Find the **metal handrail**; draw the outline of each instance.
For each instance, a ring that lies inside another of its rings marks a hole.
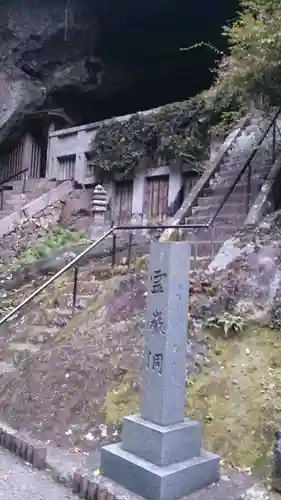
[[[97,240],[95,241],[84,250],[67,264],[48,280],[44,283],[36,290],[19,304],[11,311],[7,315],[0,319],[0,326],[7,322],[10,318],[16,314],[24,307],[28,304],[40,294],[50,285],[67,271],[73,267],[74,267],[76,276],[76,280],[74,280],[74,288],[77,281],[77,268],[75,268],[77,263],[90,252],[93,248],[97,247],[100,243],[117,230],[129,230],[133,231],[136,229],[162,229],[171,228],[172,226],[168,225],[164,225],[132,226],[125,226],[113,226],[106,232]],[[198,228],[206,229],[206,225],[202,224],[189,224],[185,225],[180,225],[179,228],[200,229]],[[75,302],[74,305],[75,308]]]
[[[161,224],[162,225],[141,225],[127,226],[123,225],[113,226],[101,237],[95,241],[42,285],[5,316],[0,321],[0,326],[1,326],[41,293],[58,278],[71,268],[74,267],[74,281],[73,304],[73,312],[75,309],[76,302],[77,282],[78,268],[77,263],[93,249],[109,236],[112,234],[116,237],[116,231],[119,230],[128,230],[132,231],[139,229],[145,230],[150,229],[166,229],[170,228],[175,229],[182,229],[186,228],[191,229],[208,229],[212,227],[216,218],[227,200],[232,193],[241,178],[251,163],[259,148],[268,134],[272,126],[274,127],[273,148],[273,163],[276,158],[276,127],[276,121],[281,111],[279,108],[274,115],[270,123],[261,137],[257,145],[253,150],[248,159],[243,166],[225,195],[218,209],[210,220],[204,224],[180,224],[177,226]],[[130,237],[130,241],[129,256],[131,251],[132,240]],[[113,247],[115,248],[116,244],[116,238],[114,239]]]
[[[22,170],[21,171],[14,174],[0,182],[0,194],[1,198],[0,203],[0,210],[4,209],[3,208],[3,199],[5,187],[5,185],[8,181],[9,182],[19,176],[28,171],[28,168],[26,168]],[[24,181],[23,188],[22,192],[24,193],[25,189],[26,176],[25,175]]]
[[[5,179],[2,181],[0,181],[0,188],[1,190],[1,186],[6,183],[9,182],[20,175],[28,171],[28,168],[26,168],[12,175],[6,179]]]
[[[24,300],[4,317],[5,318],[0,319],[0,326],[7,321],[13,316],[21,309],[25,306],[40,294],[59,277],[72,267],[82,258],[90,251],[95,247],[114,231],[114,227],[109,230],[103,236],[94,242],[86,249],[77,256],[71,261],[67,264],[48,280],[44,283],[28,297]]]
[[[272,159],[274,164],[276,157],[276,121],[281,112],[281,109],[279,108],[274,115],[270,123],[262,135],[256,146],[254,148],[248,159],[243,166],[226,193],[221,202],[219,207],[215,213],[212,217],[208,222],[209,226],[212,226],[219,213],[231,194],[232,194],[236,186],[249,166],[250,166],[251,162],[257,153],[261,145],[267,136],[272,127],[274,128],[273,140],[273,144]],[[248,201],[247,199],[248,211],[249,209],[249,195],[250,179],[248,179]]]

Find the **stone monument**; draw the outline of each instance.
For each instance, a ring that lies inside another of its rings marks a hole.
[[[92,208],[93,217],[94,221],[91,230],[91,239],[94,240],[99,239],[105,232],[109,230],[110,225],[105,216],[107,211],[108,197],[106,192],[104,188],[100,185],[96,185],[93,191]]]
[[[202,449],[201,444],[201,428],[198,422],[184,418],[185,395],[186,345],[187,340],[189,284],[190,246],[186,243],[152,243],[150,255],[144,355],[143,380],[140,411],[140,416],[132,416],[124,418],[121,443],[106,446],[101,449],[101,473],[139,495],[150,500],[175,500],[207,486],[218,480],[220,463],[218,456]]]

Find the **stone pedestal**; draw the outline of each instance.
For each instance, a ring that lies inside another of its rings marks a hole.
[[[141,416],[132,416],[124,419],[121,443],[107,446],[101,449],[101,470],[103,474],[148,500],[176,500],[219,480],[219,457],[202,449],[201,440],[201,428],[199,423],[184,418],[186,350],[188,316],[190,246],[185,243],[154,243],[151,245],[146,322],[143,382],[141,400]]]

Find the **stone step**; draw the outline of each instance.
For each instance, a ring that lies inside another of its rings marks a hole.
[[[32,187],[26,187],[23,193],[22,188],[23,187],[18,186],[16,187],[12,187],[14,188],[10,191],[6,191],[6,194],[12,196],[28,195],[28,196],[39,193],[38,196],[49,190],[49,189],[36,188],[36,186]]]
[[[0,212],[0,218],[3,218],[7,216],[11,215],[12,211],[13,212],[12,208],[10,209],[6,208],[8,207],[3,207],[5,208],[1,211]]]
[[[23,192],[23,183],[22,181],[18,181],[9,183],[6,185],[12,187],[12,191],[8,190],[4,192],[4,197],[6,192],[6,194],[15,195],[20,195],[24,194],[29,196],[33,195],[34,197],[38,197],[56,187],[56,183],[45,182],[43,183],[38,183],[38,179],[37,182],[32,183],[28,182],[25,184],[24,193]]]
[[[227,158],[222,167],[220,171],[225,171],[229,170],[238,172],[237,174],[241,171],[242,167],[244,167],[246,160],[241,159],[241,151],[239,157],[239,150],[234,150],[232,154]],[[252,171],[255,170],[264,171],[264,169],[268,168],[272,165],[272,161],[271,154],[264,155],[265,151],[260,150],[260,154],[254,157],[251,162],[250,168]],[[249,168],[247,165],[246,172],[247,172]]]
[[[14,210],[15,210],[20,207],[24,206],[27,202],[27,199],[19,199],[21,198],[16,199],[12,199],[8,198],[8,199],[4,201],[4,207],[10,207],[10,206],[14,208]]]
[[[231,184],[236,179],[239,172],[238,173],[232,170],[233,169],[227,169],[229,170],[225,170],[221,171],[217,177],[217,179],[221,179],[220,180],[225,182],[227,180]],[[251,176],[251,180],[258,179],[265,177],[266,173],[266,169],[254,169],[252,172]],[[246,182],[248,178],[248,176],[247,172],[245,173],[244,173],[239,182]]]
[[[67,325],[69,321],[72,317],[72,310],[70,309],[52,308],[44,309],[44,316],[48,324],[62,328]]]
[[[229,215],[225,214],[218,214],[217,218],[216,216],[215,224],[234,226],[241,226],[245,223],[246,215],[244,214],[233,214]],[[209,211],[209,214],[200,215],[199,213],[193,216],[189,217],[187,223],[190,224],[194,225],[198,224],[199,225],[203,224],[207,224],[212,217],[212,213],[213,212]]]
[[[79,272],[78,277],[78,293],[85,295],[88,295],[89,298],[93,297],[97,292],[97,289],[98,283],[95,279],[91,281],[86,280],[86,282],[83,278],[82,273],[81,271],[81,276]],[[64,289],[68,294],[73,292],[73,283],[67,283]]]
[[[26,179],[25,184],[26,187],[34,187],[43,188],[47,186],[56,186],[56,181],[52,181],[48,179],[44,178],[30,178],[30,177]],[[24,181],[23,179],[18,179],[20,180],[13,180],[6,183],[8,185],[10,185],[14,187],[21,186],[22,186]]]
[[[2,351],[2,356],[5,360],[6,364],[11,367],[10,371],[12,371],[12,368],[14,369],[26,359],[30,356],[39,352],[41,345],[36,345],[29,342],[7,342]]]
[[[27,342],[7,342],[6,345],[7,349],[12,352],[16,352],[14,351],[21,352],[28,351],[31,353],[35,353],[39,351],[40,349],[41,348],[37,345]]]
[[[223,197],[224,196],[213,194],[215,195],[202,196],[198,198],[198,207],[202,206],[211,205],[219,205],[221,201],[222,203]],[[239,193],[233,193],[229,198],[229,203],[240,203],[244,201],[245,197],[243,192]]]
[[[57,335],[60,330],[60,327],[50,326],[42,324],[33,324],[28,321],[26,322],[19,322],[21,323],[11,321],[7,324],[2,326],[0,330],[0,334],[9,335],[9,339],[13,342],[27,342],[35,344],[42,344],[51,338]]]
[[[218,184],[213,187],[209,187],[204,189],[203,192],[203,196],[224,196],[227,192],[228,190],[231,186],[231,184],[226,184],[224,185]],[[232,194],[245,193],[247,190],[247,185],[245,182],[241,182],[236,185],[233,191],[230,196],[234,195]],[[258,193],[260,189],[260,184],[256,182],[254,182],[251,186],[251,192],[254,193]]]
[[[224,241],[229,238],[233,236],[237,231],[241,231],[243,228],[243,226],[225,225],[215,224],[213,228],[194,230],[182,229],[184,235],[185,233],[185,238],[189,238],[194,241]]]
[[[223,205],[218,215],[228,215],[232,216],[232,214],[241,214],[246,216],[248,212],[246,202],[246,195],[245,199],[240,202],[242,203],[232,203],[228,201]],[[207,215],[215,213],[219,209],[220,205],[211,204],[213,205],[200,205],[192,208],[192,216],[198,215],[202,216],[205,212],[207,217]]]
[[[68,309],[72,309],[73,293],[73,284],[69,283],[67,287],[67,292],[65,288],[64,288],[61,295],[59,297],[55,297],[54,299],[50,298],[49,304],[49,308],[62,309],[60,310]],[[90,302],[94,299],[96,293],[90,294],[80,294],[79,280],[78,282],[78,293],[76,297],[76,309],[81,310],[87,307]]]
[[[4,200],[9,201],[7,200],[15,201],[20,200],[24,200],[26,204],[30,200],[40,197],[43,193],[44,195],[45,191],[38,189],[40,190],[34,189],[36,190],[26,192],[24,193],[9,192],[8,190],[6,193],[6,197],[4,194]]]
[[[15,370],[15,366],[14,365],[10,360],[10,362],[6,361],[8,362],[1,361],[0,364],[0,376],[4,374],[5,373],[11,372]]]
[[[211,244],[211,241],[205,240],[196,241],[196,242],[187,235],[183,235],[180,241],[185,241],[190,243],[191,253],[191,257],[196,260],[199,258],[201,261],[211,259],[219,250],[223,244],[225,240],[223,238],[219,241],[213,241]]]

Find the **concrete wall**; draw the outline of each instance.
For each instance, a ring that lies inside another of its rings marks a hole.
[[[74,168],[74,180],[80,184],[88,185],[99,181],[98,175],[93,168],[88,168],[87,155],[90,151],[90,145],[95,136],[96,132],[103,122],[99,122],[57,131],[51,131],[49,135],[49,144],[47,174],[48,179],[61,179],[60,168],[62,164],[62,159],[75,155]],[[151,168],[141,168],[136,171],[133,181],[133,189],[132,212],[133,217],[143,213],[146,178],[169,175],[168,206],[174,201],[181,187],[182,181],[182,170],[180,165],[174,165],[170,166],[163,166]],[[108,181],[103,182],[104,187],[107,191],[109,197],[114,203],[115,185],[115,180]],[[127,117],[118,117],[119,121]]]
[[[47,172],[46,176],[50,179],[55,179],[58,171],[58,158],[62,157],[66,157],[71,155],[75,155],[75,173],[74,180],[82,184],[91,184],[93,181],[93,175],[95,178],[95,172],[91,171],[87,168],[87,154],[90,150],[90,144],[100,126],[109,124],[114,121],[124,121],[129,119],[133,114],[117,117],[99,122],[73,127],[56,131],[49,130],[49,136],[48,147],[49,145]],[[156,110],[153,109],[139,113],[144,116],[152,113]]]
[[[54,179],[59,178],[59,158],[66,158],[73,155],[75,156],[74,180],[82,184],[93,183],[93,175],[90,176],[87,166],[87,154],[90,150],[90,144],[99,126],[98,124],[91,124],[82,126],[70,128],[58,131],[51,132],[49,136],[49,147],[47,171],[47,177],[50,179]]]

